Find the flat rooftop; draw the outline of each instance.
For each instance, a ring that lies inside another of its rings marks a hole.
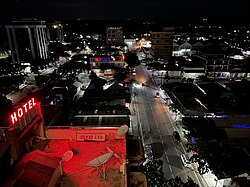
[[[62,165],[65,177],[62,177],[59,181],[61,187],[84,187],[88,186],[93,187],[123,187],[127,186],[126,161],[126,136],[117,136],[117,128],[94,128],[92,129],[68,129],[48,130],[48,134],[56,139],[50,139],[43,149],[43,151],[51,155],[56,156],[61,158],[68,151],[73,151],[74,153],[73,157],[68,161],[62,161]],[[86,135],[103,134],[106,140],[103,141],[83,141],[76,137],[80,134]],[[98,162],[100,161],[100,156],[109,153],[111,149],[115,153],[107,160],[104,164],[100,164],[100,166],[86,166],[90,161],[94,160]],[[65,139],[58,139],[60,136],[65,137]],[[72,138],[72,134],[77,136],[73,137]]]
[[[220,106],[204,93],[195,85],[186,83],[170,83],[165,85],[165,90],[173,100],[176,100],[184,107],[187,114],[191,111],[199,113],[199,112],[206,113],[221,113],[224,111],[223,110]]]

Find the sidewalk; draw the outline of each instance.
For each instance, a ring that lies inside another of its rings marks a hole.
[[[138,125],[136,111],[137,113],[135,105],[135,96],[133,95],[134,93],[133,94],[134,90],[131,94],[132,94],[132,99],[130,105],[129,103],[129,108],[131,113],[130,118],[130,126],[129,130],[130,134],[136,137],[140,137],[141,136],[140,133],[139,127]]]
[[[185,153],[188,157],[189,159],[192,155],[192,152],[187,152],[187,144],[191,144],[190,143],[185,137],[184,131],[182,123],[182,119],[177,116],[179,115],[175,113],[168,109],[170,115],[169,115],[172,119],[170,120],[176,121],[174,122],[178,124],[175,124],[176,129],[179,133],[181,137],[181,139]],[[199,174],[198,169],[198,164],[196,163],[192,163],[190,168],[192,171],[196,173],[197,178],[202,186],[199,187],[213,187],[216,185],[216,181],[214,180],[215,176],[210,172],[209,174],[205,174],[203,175]]]

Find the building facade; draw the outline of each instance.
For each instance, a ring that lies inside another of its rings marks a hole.
[[[18,160],[22,155],[32,151],[32,147],[37,136],[39,137],[44,136],[44,131],[42,123],[42,115],[40,106],[40,102],[36,102],[35,98],[30,98],[26,103],[20,103],[16,104],[11,112],[5,113],[4,119],[0,127],[0,143],[4,144],[8,144],[10,147],[10,153],[12,161]]]
[[[222,51],[220,50],[210,50],[205,48],[204,50],[197,51],[195,55],[194,55],[200,62],[202,64],[205,66],[205,73],[209,76],[216,77],[220,77],[227,76],[227,72],[229,72],[230,64],[231,59]]]
[[[154,58],[170,58],[172,55],[173,44],[174,32],[174,28],[172,27],[166,27],[160,32],[150,32],[151,40],[151,53],[153,54]]]
[[[6,25],[5,27],[7,31],[7,34],[9,43],[10,51],[11,49],[12,62],[15,63],[21,64],[21,62],[28,62],[39,59],[47,59],[48,57],[48,45],[46,33],[46,28],[45,21],[31,20],[26,20],[24,21],[13,21],[11,25]]]
[[[59,21],[54,21],[56,22],[51,22],[46,25],[48,25],[47,30],[47,36],[49,41],[53,41],[62,42],[64,41],[63,26],[62,25]]]
[[[123,31],[122,27],[106,27],[106,44],[111,45],[122,45],[124,41],[123,38]]]

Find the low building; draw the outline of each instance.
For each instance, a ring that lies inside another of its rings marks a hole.
[[[192,79],[196,79],[200,77],[205,75],[205,69],[203,65],[198,62],[197,63],[197,59],[193,57],[189,57],[191,58],[186,58],[179,61],[178,62],[178,66],[180,66],[182,70],[182,78],[184,78],[188,79],[188,78]]]
[[[175,104],[183,115],[186,116],[193,116],[193,117],[197,116],[204,117],[212,115],[210,114],[212,113],[216,115],[220,115],[224,114],[224,111],[222,107],[204,94],[204,93],[197,85],[188,83],[181,83],[178,82],[174,83],[164,84],[164,89],[171,99]]]
[[[184,42],[180,44],[176,42],[173,42],[173,49],[172,56],[191,56],[192,52],[191,49],[192,51],[192,45],[190,43],[186,42]]]
[[[27,187],[32,186],[37,187],[41,186],[46,187],[52,187],[56,186],[58,180],[60,175],[60,162],[61,158],[53,156],[50,155],[39,150],[35,150],[23,156],[18,162],[15,166],[14,170],[8,181],[2,186],[5,187],[23,186]]]
[[[144,161],[145,161],[144,150],[142,143],[142,141],[136,138],[132,137],[128,137],[128,145],[127,145],[129,149],[128,150],[128,163],[129,171],[132,172],[139,172],[141,171],[141,167]]]

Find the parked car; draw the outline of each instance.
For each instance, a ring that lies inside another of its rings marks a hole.
[[[179,133],[176,131],[174,131],[172,135],[173,135],[173,139],[177,142],[179,143],[181,140]]]

